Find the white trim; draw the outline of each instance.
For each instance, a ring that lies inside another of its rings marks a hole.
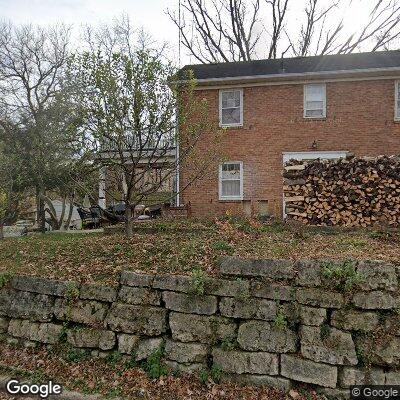
[[[394,116],[394,120],[396,121],[400,121],[400,105],[399,101],[400,93],[400,80],[396,80],[395,83],[395,100],[394,104],[395,104]]]
[[[397,67],[377,68],[358,69],[346,70],[324,71],[309,72],[301,73],[281,73],[275,74],[253,75],[239,76],[219,78],[210,78],[196,79],[196,82],[201,83],[206,83],[217,82],[245,80],[258,79],[264,79],[287,78],[308,77],[319,76],[336,75],[351,74],[385,72],[395,72],[400,71],[400,67],[396,66]]]
[[[219,200],[223,201],[226,200],[243,200],[243,162],[241,161],[228,161],[221,163],[219,166],[219,180],[218,178],[219,184]],[[239,164],[240,166],[240,195],[238,196],[222,196],[222,166],[225,164]]]
[[[298,152],[282,152],[283,160],[283,164],[292,159],[298,160],[315,159],[319,158],[324,159],[332,159],[345,158],[349,153],[349,151],[320,151]]]
[[[238,127],[243,126],[243,89],[241,88],[225,88],[227,89],[223,89],[219,90],[219,126],[222,127]],[[239,106],[240,114],[240,122],[238,123],[224,124],[222,122],[222,93],[224,92],[228,92],[231,91],[239,91],[240,95],[240,108]]]
[[[295,80],[287,81],[289,80],[275,81],[269,82],[269,81],[250,83],[227,84],[215,85],[203,85],[205,86],[197,85],[193,90],[218,90],[230,88],[235,88],[258,87],[267,86],[290,85],[303,85],[309,83],[317,83],[340,82],[351,82],[383,80],[396,80],[400,78],[399,74],[397,75],[382,76],[362,77],[351,77],[326,79],[304,80]]]
[[[326,97],[326,84],[324,83],[308,83],[303,85],[303,118],[310,119],[317,119],[326,118],[326,102],[327,104]],[[306,108],[307,101],[306,94],[306,88],[311,86],[316,86],[323,87],[323,115],[321,116],[307,116],[306,113],[307,109]]]

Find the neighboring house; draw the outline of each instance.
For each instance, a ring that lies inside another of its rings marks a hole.
[[[250,214],[265,214],[282,216],[282,164],[289,159],[340,158],[351,152],[358,156],[388,154],[400,154],[400,51],[321,56],[186,66],[183,70],[192,69],[197,80],[196,95],[208,101],[212,122],[227,129],[222,141],[224,162],[210,167],[213,172],[188,187],[180,197],[180,204],[191,203],[192,216],[199,216],[223,214],[228,210]],[[185,186],[190,166],[181,166],[179,180],[181,188]],[[209,144],[205,138],[198,146],[205,151]]]

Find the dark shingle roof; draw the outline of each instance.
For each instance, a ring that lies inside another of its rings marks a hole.
[[[246,62],[235,62],[208,64],[188,65],[183,67],[181,71],[189,70],[193,71],[196,79],[240,78],[239,77],[294,74],[313,73],[325,73],[339,71],[364,70],[382,68],[400,68],[400,50],[386,51],[362,53],[356,53],[340,55],[332,55],[305,57],[299,57],[268,60],[258,60]]]

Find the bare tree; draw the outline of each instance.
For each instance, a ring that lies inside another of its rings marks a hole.
[[[168,11],[169,16],[179,28],[183,44],[198,61],[204,63],[210,62],[251,60],[260,37],[260,32],[256,31],[260,6],[260,0],[254,0],[250,5],[244,0],[211,0],[207,2],[200,0],[184,0],[182,6],[191,20],[187,22],[184,14],[182,19],[175,13]]]
[[[107,184],[116,183],[117,191],[108,190],[108,194],[125,205],[125,218],[126,234],[129,238],[133,233],[133,215],[135,207],[162,189],[166,182],[175,176],[176,170],[183,161],[195,156],[196,144],[207,132],[218,140],[219,130],[212,127],[207,118],[207,103],[193,100],[194,81],[188,78],[183,84],[171,83],[170,79],[176,72],[175,68],[166,61],[162,50],[151,48],[142,32],[137,35],[130,27],[128,21],[116,22],[115,27],[104,27],[99,31],[90,33],[90,50],[77,57],[71,74],[82,89],[78,95],[78,100],[83,111],[82,128],[91,137],[91,148],[95,160],[101,171],[107,170]],[[210,158],[216,156],[216,147],[210,146],[209,152],[197,158],[198,170],[193,172],[191,182],[209,166]],[[180,153],[176,154],[177,136],[176,126],[186,127],[179,132]],[[180,107],[184,98],[186,107]]]
[[[56,188],[61,180],[64,186],[65,170],[69,168],[72,160],[71,155],[80,149],[71,137],[73,121],[77,116],[62,89],[64,85],[65,71],[69,58],[68,48],[70,29],[63,25],[46,28],[36,27],[32,25],[15,26],[10,23],[1,22],[0,30],[0,138],[8,147],[9,151],[17,153],[23,159],[31,181],[31,185],[35,188],[37,201],[37,221],[41,231],[45,230],[45,205],[46,191]]]
[[[179,30],[182,44],[195,59],[202,63],[250,60],[260,58],[277,58],[286,53],[297,56],[350,53],[360,49],[371,51],[386,49],[400,37],[400,4],[399,0],[376,0],[369,3],[371,7],[368,20],[359,28],[346,26],[343,18],[337,18],[345,12],[347,8],[356,4],[365,8],[365,0],[361,3],[354,0],[335,0],[329,3],[318,0],[303,0],[304,6],[302,13],[295,15],[293,9],[300,2],[292,0],[214,0],[210,1],[198,0],[182,0],[182,13],[167,12]],[[300,15],[300,22],[298,28],[294,22]]]
[[[289,0],[266,0],[266,3],[269,4],[272,15],[272,29],[270,43],[269,47],[268,58],[276,58],[277,56],[278,45],[281,39],[282,34],[284,30],[284,26],[286,19],[286,12],[287,14]]]
[[[365,49],[372,51],[387,49],[390,43],[395,41],[400,35],[400,3],[396,0],[377,0],[370,11],[368,19],[364,26],[360,27],[359,30],[352,30],[346,34],[343,18],[333,24],[329,22],[333,14],[349,3],[342,0],[336,0],[326,7],[321,6],[321,0],[309,0],[304,8],[305,20],[300,29],[300,32],[297,43],[292,41],[289,34],[287,34],[291,49],[294,54],[298,56],[303,56],[317,54],[323,55],[335,53],[342,54],[351,53],[360,49]]]

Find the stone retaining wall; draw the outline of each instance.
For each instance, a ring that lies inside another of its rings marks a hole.
[[[400,325],[399,266],[372,261],[339,263],[310,261],[293,262],[285,260],[245,260],[227,257],[221,264],[221,278],[213,278],[198,274],[192,276],[150,275],[126,271],[122,273],[118,287],[79,284],[32,277],[15,276],[0,291],[0,333],[10,342],[21,342],[28,346],[43,343],[51,346],[61,342],[76,348],[91,349],[92,355],[102,357],[113,351],[133,356],[139,361],[145,359],[160,347],[164,349],[165,363],[173,370],[196,373],[214,368],[223,372],[223,378],[242,383],[271,385],[286,390],[300,382],[311,384],[326,393],[337,397],[348,396],[349,385],[366,383],[383,384],[400,384]]]

